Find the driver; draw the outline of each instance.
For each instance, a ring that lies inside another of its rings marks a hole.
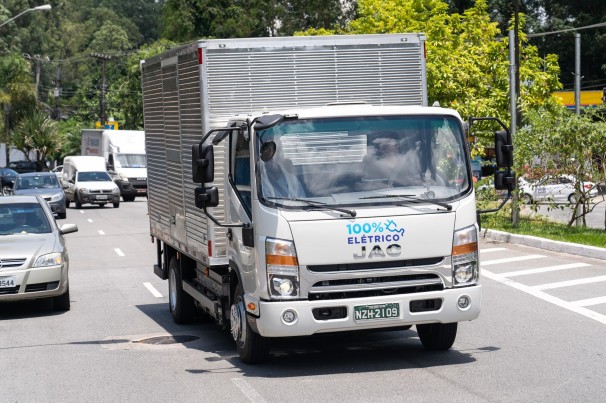
[[[294,172],[292,161],[285,157],[280,139],[275,138],[277,148],[273,158],[266,162],[262,162],[261,169],[261,179],[264,196],[268,197],[289,198],[297,198],[306,197],[306,193],[301,183]]]

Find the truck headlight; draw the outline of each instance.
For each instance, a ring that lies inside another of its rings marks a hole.
[[[124,182],[129,182],[129,180],[127,176],[123,173],[119,173],[119,175],[118,175],[120,180]]]
[[[454,232],[452,251],[452,274],[454,286],[465,286],[473,284],[477,282],[479,278],[478,251],[478,231],[476,226],[473,225]]]
[[[52,253],[43,255],[38,257],[34,263],[33,267],[46,267],[60,265],[64,262],[62,258],[61,253],[55,252],[57,253]]]
[[[267,238],[265,243],[267,279],[270,296],[277,299],[290,299],[299,297],[299,266],[295,248],[293,242],[290,241]]]

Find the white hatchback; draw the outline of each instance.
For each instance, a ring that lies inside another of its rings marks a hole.
[[[576,203],[577,197],[575,186],[578,180],[574,176],[568,175],[548,175],[532,183],[520,178],[519,186],[522,193],[521,197],[525,204],[529,204],[533,202],[546,201],[550,201],[564,203]],[[581,185],[585,194],[589,197],[595,197],[598,193],[598,189],[596,183],[584,181]]]

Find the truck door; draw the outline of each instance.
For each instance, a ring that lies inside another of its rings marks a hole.
[[[251,176],[251,155],[250,142],[245,132],[235,132],[230,137],[230,148],[231,152],[230,171],[230,180],[232,183],[227,187],[226,208],[226,219],[229,224],[236,223],[252,223],[252,199]],[[228,242],[228,256],[237,259],[242,273],[251,273],[254,266],[254,248],[250,247],[244,246],[242,239],[242,228],[238,227],[234,227],[229,229],[232,234],[231,241]]]

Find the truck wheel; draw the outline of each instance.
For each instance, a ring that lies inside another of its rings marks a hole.
[[[55,311],[69,311],[70,309],[70,302],[69,285],[65,293],[61,295],[54,297],[53,298],[53,307]]]
[[[236,343],[237,348],[241,361],[245,363],[252,364],[262,362],[266,360],[269,354],[270,344],[268,339],[254,332],[248,323],[244,305],[243,292],[240,284],[237,284],[234,295],[230,311],[231,333]]]
[[[75,205],[76,209],[81,209],[82,207],[82,205],[78,197],[76,196],[74,197]]]
[[[444,324],[438,323],[419,325],[416,326],[417,331],[422,344],[428,350],[447,350],[451,348],[456,338],[457,330],[457,322]]]
[[[178,260],[173,256],[169,263],[169,273],[168,277],[169,285],[169,307],[175,323],[180,324],[190,323],[193,320],[195,311],[194,299],[188,294],[183,291],[182,284],[182,278]]]

